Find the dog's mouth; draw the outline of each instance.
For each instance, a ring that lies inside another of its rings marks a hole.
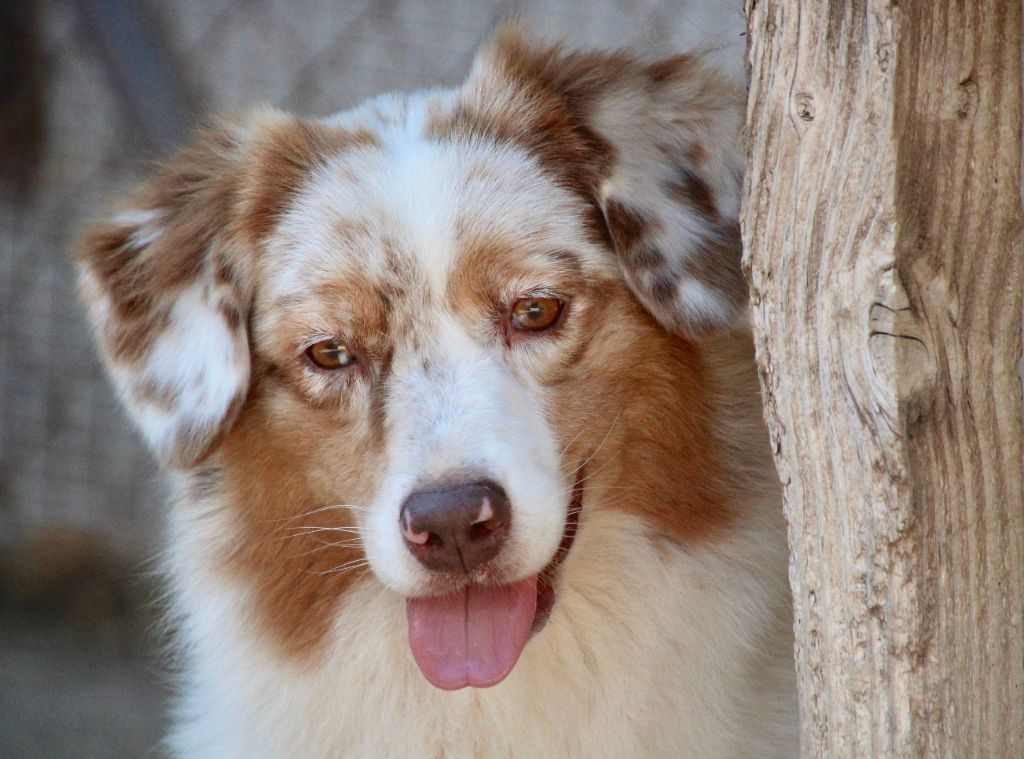
[[[481,688],[498,684],[511,672],[529,639],[546,625],[555,602],[555,583],[558,569],[573,545],[578,529],[583,497],[584,479],[581,467],[573,489],[561,542],[549,564],[539,573],[507,585],[491,586],[471,584],[456,593],[442,596],[408,599],[407,604],[408,634],[413,656],[423,674],[432,685],[445,690],[455,690],[469,686]]]

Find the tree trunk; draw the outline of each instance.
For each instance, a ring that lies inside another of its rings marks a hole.
[[[743,224],[752,313],[766,412],[784,492],[789,535],[804,757],[1024,757],[1024,515],[1020,378],[1022,293],[1021,188],[1021,0],[794,2],[790,0],[747,0],[752,85],[748,110],[750,152]]]

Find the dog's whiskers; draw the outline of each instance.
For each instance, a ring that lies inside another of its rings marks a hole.
[[[362,542],[360,538],[340,541],[317,541],[321,544],[315,548],[293,555],[292,558],[299,558],[323,551],[327,549],[335,548],[346,549],[357,549],[362,548]]]
[[[365,530],[359,527],[338,526],[334,527],[318,526],[297,526],[282,530],[277,530],[276,533],[282,533],[272,539],[276,542],[300,539],[309,536],[321,533],[346,534],[352,535],[361,540],[361,536]]]
[[[560,452],[559,457],[560,458],[565,455],[569,448],[581,437],[585,430],[585,428],[579,431],[562,449]]]
[[[365,567],[369,565],[369,561],[364,558],[353,560],[329,569],[318,572],[312,572],[306,571],[306,573],[318,576],[323,576],[331,574],[340,574],[356,570]]]
[[[357,526],[321,526],[299,525],[278,530],[278,532],[285,532],[281,539],[303,535],[325,532],[330,533],[346,533],[356,535],[360,535],[366,532],[364,528]]]
[[[604,464],[603,464],[595,470],[589,472],[583,477],[578,480],[576,484],[581,484],[586,482],[593,477],[605,469],[618,458],[618,454],[620,456],[622,451],[606,460]]]
[[[613,420],[605,434],[601,442],[588,458],[569,473],[570,478],[585,467],[600,451],[608,440],[612,431],[618,422],[625,404],[621,404]]]
[[[306,512],[286,517],[275,519],[268,519],[267,522],[289,522],[304,518],[328,511],[335,510],[364,511],[368,511],[369,507],[357,504],[329,504]]]
[[[578,480],[571,486],[562,490],[560,494],[570,494],[580,485],[584,483],[605,469],[617,459],[621,452],[611,457],[595,470],[588,473],[585,476]],[[633,486],[605,486],[609,489],[632,487]]]

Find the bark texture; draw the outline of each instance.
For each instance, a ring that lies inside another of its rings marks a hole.
[[[743,225],[758,361],[789,527],[804,757],[1024,757],[1024,517],[1020,380],[1022,291],[1021,200],[1021,3],[1017,0],[794,2],[790,0],[747,0],[751,86],[748,115],[750,154]]]

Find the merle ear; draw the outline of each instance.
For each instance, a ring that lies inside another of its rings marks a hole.
[[[645,105],[632,111],[629,102],[606,101],[606,108],[619,111],[600,115],[606,126],[596,126],[614,147],[617,156],[610,174],[598,193],[624,278],[642,304],[671,332],[694,338],[733,325],[745,308],[749,291],[741,270],[742,248],[738,219],[744,156],[739,139],[742,126],[742,101],[735,93],[685,57],[654,64],[646,69]]]
[[[593,165],[589,180],[608,229],[625,280],[644,307],[669,331],[694,338],[733,324],[743,312],[747,301],[747,286],[741,270],[742,252],[738,219],[744,160],[741,138],[744,116],[744,91],[705,65],[699,56],[684,55],[660,60],[645,60],[625,52],[569,52],[531,42],[515,26],[501,29],[477,59],[474,75],[497,74],[534,92],[559,95],[582,143],[578,155],[589,156]]]
[[[237,416],[249,389],[250,363],[247,323],[253,286],[253,265],[259,241],[309,165],[310,145],[318,127],[267,108],[237,122],[225,122],[201,134],[192,146],[182,151],[128,202],[128,209],[90,228],[76,251],[80,285],[108,370],[134,422],[165,466],[188,467],[202,460]]]
[[[240,170],[241,132],[235,125],[226,125],[203,134],[133,198],[126,210],[90,228],[76,251],[81,295],[87,307],[110,374],[133,420],[163,463],[184,468],[200,461],[220,431],[234,419],[245,397],[249,381],[249,350],[245,328],[251,287],[248,257],[226,234]]]

